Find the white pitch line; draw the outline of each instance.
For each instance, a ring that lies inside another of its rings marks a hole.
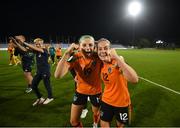
[[[174,90],[159,84],[149,80],[145,78],[139,76],[139,78],[150,83],[158,86],[172,92],[180,95],[180,92]]]

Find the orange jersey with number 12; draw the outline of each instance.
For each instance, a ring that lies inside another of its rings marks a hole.
[[[102,101],[113,106],[118,107],[125,107],[129,105],[130,105],[130,97],[127,85],[127,81],[120,70],[120,69],[117,65],[115,60],[113,60],[111,61],[113,62],[104,64],[101,70],[101,77],[103,81],[105,86],[104,91],[102,97]]]

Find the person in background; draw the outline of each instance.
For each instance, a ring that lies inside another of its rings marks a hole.
[[[9,56],[9,65],[11,65],[15,64],[14,59],[14,48],[12,42],[12,40],[9,40],[8,47],[7,52],[8,50]]]
[[[37,38],[34,40],[35,46],[27,43],[25,41],[23,44],[28,47],[34,51],[36,55],[36,59],[37,69],[36,74],[33,78],[32,84],[32,88],[35,93],[37,97],[37,100],[33,103],[33,107],[34,106],[41,104],[47,104],[54,100],[53,96],[52,95],[52,90],[50,82],[50,75],[51,77],[50,70],[50,66],[48,62],[48,52],[43,43],[44,43],[44,40],[40,38]],[[42,95],[39,90],[38,87],[39,83],[42,79],[43,80],[45,87],[47,91],[48,95],[46,99],[42,97]]]
[[[22,68],[23,70],[24,76],[26,80],[28,85],[27,86],[26,90],[25,91],[26,93],[30,93],[32,90],[32,78],[33,80],[32,73],[32,68],[34,57],[34,53],[27,47],[23,46],[23,44],[21,43],[25,42],[25,36],[21,35],[17,35],[19,36],[15,36],[15,38],[13,38],[11,37],[12,40],[14,45],[16,46],[14,53],[15,57],[16,56],[20,55],[21,59]]]
[[[51,44],[48,50],[49,50],[50,58],[52,62],[53,66],[55,63],[55,53],[56,51],[53,45]]]
[[[18,58],[18,57],[14,55],[14,51],[16,46],[14,45],[11,39],[10,38],[8,45],[8,49],[7,49],[10,57],[9,60],[9,65],[13,65],[13,63],[16,67],[18,64],[21,64],[21,62]]]

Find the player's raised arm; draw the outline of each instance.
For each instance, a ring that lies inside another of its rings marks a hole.
[[[110,55],[111,57],[116,59],[117,61],[118,67],[120,67],[120,68],[123,72],[124,75],[129,82],[136,83],[138,82],[138,76],[134,69],[132,67],[125,63],[124,58],[123,57],[118,55],[115,50],[115,49],[112,48],[110,52]]]
[[[31,44],[29,44],[25,42],[23,42],[24,45],[30,48],[35,51],[37,51],[43,53],[44,53],[43,47],[44,48],[45,48],[43,44],[44,42],[42,39],[38,38],[34,40],[35,46]]]
[[[20,45],[20,41],[19,43],[14,37],[9,37],[9,40],[10,38],[15,46],[16,46],[21,50],[25,52],[28,50],[26,48],[22,46],[22,42]]]
[[[62,57],[60,61],[59,61],[54,74],[55,78],[61,78],[68,72],[69,68],[69,66],[66,61],[67,61],[68,58],[69,60],[70,54],[74,51],[72,50],[78,49],[79,45],[77,45],[74,43],[72,43],[67,49]]]

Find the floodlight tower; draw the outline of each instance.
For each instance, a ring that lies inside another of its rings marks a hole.
[[[133,26],[132,29],[132,43],[134,43],[135,37],[135,21],[137,17],[140,13],[142,9],[141,3],[137,1],[133,0],[133,1],[129,3],[128,7],[128,11],[129,15],[133,18],[132,21],[133,19],[132,23],[133,21],[132,26]]]

